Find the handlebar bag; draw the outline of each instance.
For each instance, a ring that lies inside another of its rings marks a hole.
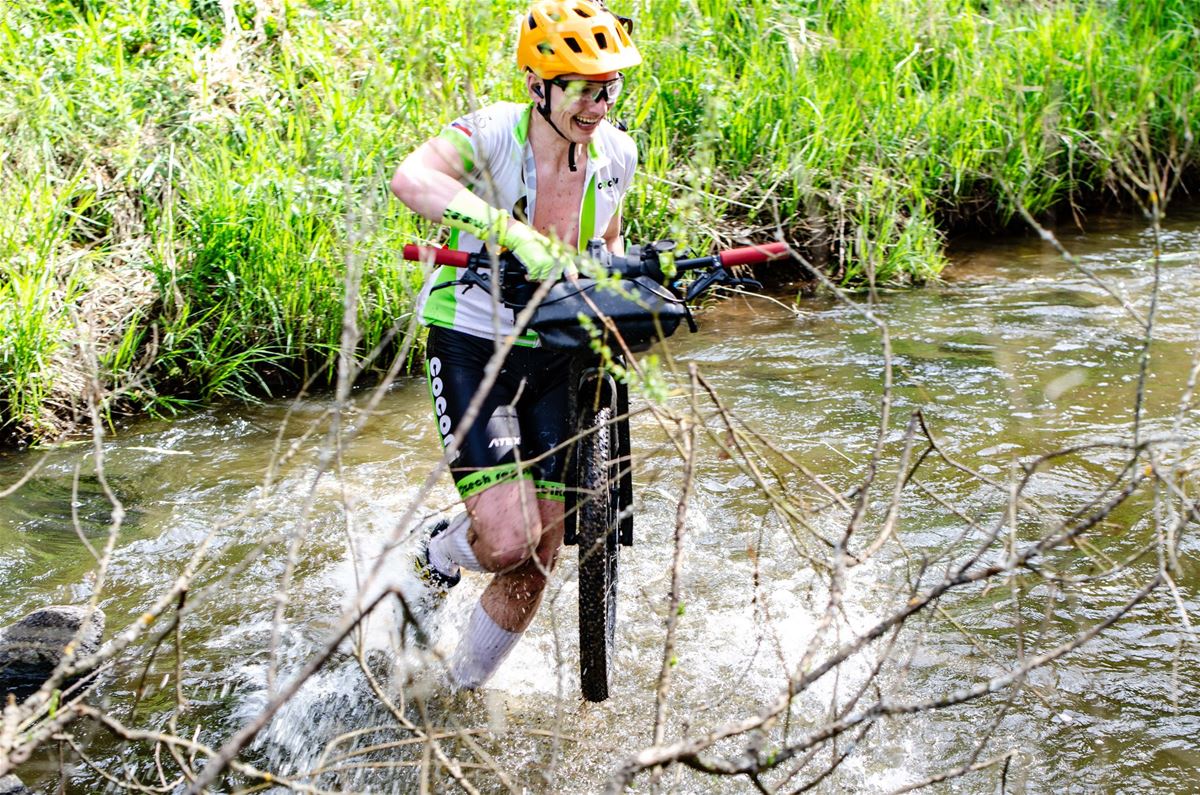
[[[594,333],[598,332],[602,340],[607,340],[614,328],[631,351],[645,350],[658,340],[671,336],[687,313],[685,303],[667,288],[645,276],[598,284],[594,279],[581,277],[573,281],[564,280],[556,283],[535,310],[529,326],[537,333],[543,347],[557,350],[580,351],[590,349]]]

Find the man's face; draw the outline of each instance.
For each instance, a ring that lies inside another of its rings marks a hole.
[[[567,139],[578,144],[589,143],[612,105],[609,95],[617,92],[603,90],[601,84],[613,85],[610,81],[617,80],[620,76],[617,71],[594,75],[566,74],[556,78],[548,86],[542,79],[531,74],[528,79],[532,99],[540,105],[545,103],[532,89],[536,86],[550,91],[550,118]]]

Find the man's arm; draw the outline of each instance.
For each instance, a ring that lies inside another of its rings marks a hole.
[[[624,241],[621,235],[621,220],[622,214],[619,209],[611,219],[609,224],[603,235],[606,246],[610,252],[620,255],[624,254],[625,250]]]
[[[462,168],[462,158],[452,143],[442,138],[434,138],[427,141],[407,156],[397,169],[390,183],[391,191],[411,210],[431,221],[442,222],[447,208],[458,193],[464,189],[461,181],[465,174]]]
[[[558,276],[562,269],[548,239],[529,226],[509,217],[507,212],[491,206],[463,185],[460,180],[466,176],[461,155],[453,143],[443,138],[434,138],[421,145],[399,165],[390,183],[393,193],[413,211],[426,218],[469,233],[481,241],[494,240],[512,251],[525,267],[530,278],[539,279]]]

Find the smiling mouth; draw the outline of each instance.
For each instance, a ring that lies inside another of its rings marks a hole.
[[[575,124],[582,129],[587,131],[594,130],[603,119],[603,116],[591,116],[577,115],[571,118]]]

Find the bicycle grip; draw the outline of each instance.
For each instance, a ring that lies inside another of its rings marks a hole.
[[[789,252],[789,244],[782,242],[736,248],[721,252],[717,255],[722,265],[731,266],[755,263],[777,259],[786,256]]]
[[[455,250],[447,248],[438,248],[427,246],[421,246],[413,244],[406,244],[403,248],[403,258],[407,260],[420,261],[427,261],[431,260],[436,264],[457,267],[467,267],[469,263],[469,252]]]

